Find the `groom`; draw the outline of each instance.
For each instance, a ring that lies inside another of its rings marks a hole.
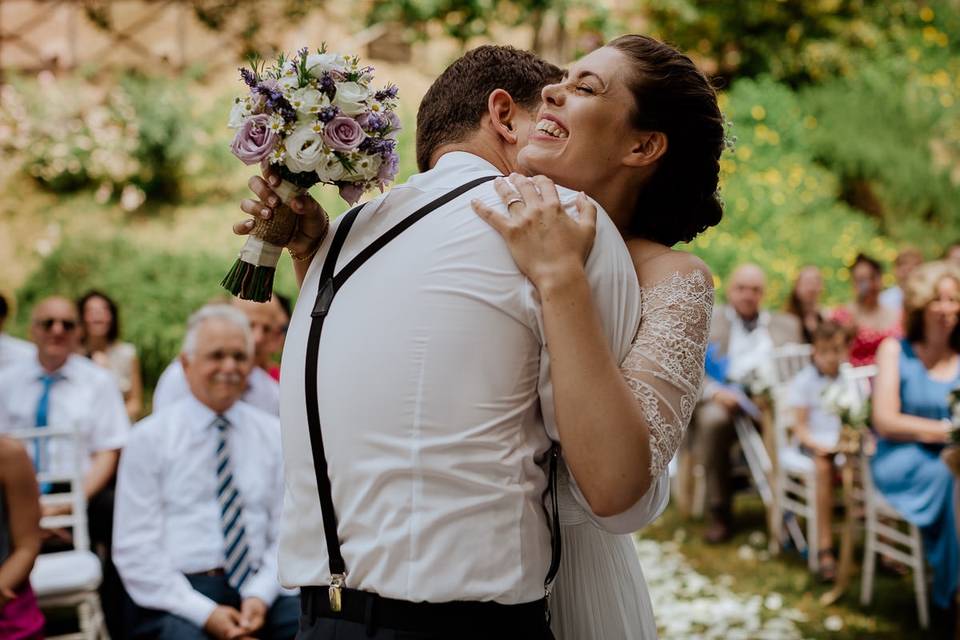
[[[298,256],[316,250],[315,258],[296,263],[303,288],[287,334],[281,381],[281,414],[286,475],[280,558],[281,582],[302,588],[301,638],[422,638],[552,637],[545,614],[544,581],[552,564],[551,525],[543,503],[550,445],[557,440],[547,353],[537,293],[517,268],[500,237],[471,211],[470,199],[502,207],[489,178],[518,170],[516,157],[534,126],[541,87],[560,78],[560,70],[530,54],[504,46],[475,48],[450,66],[429,89],[418,112],[417,158],[423,172],[358,210],[337,218],[318,247],[295,246]],[[640,295],[632,262],[611,220],[600,211],[595,242],[586,269],[611,347],[620,360],[627,353],[639,322]],[[612,531],[631,532],[650,522],[665,507],[666,485],[661,480],[630,510],[607,518],[595,517],[575,486],[574,496],[599,525]],[[430,212],[377,251],[355,271],[346,265],[414,211]],[[323,228],[322,213],[312,199],[297,202],[306,236]],[[259,199],[244,201],[243,210],[259,215],[275,194],[257,177],[250,184]],[[561,189],[561,199],[571,212],[576,194]]]

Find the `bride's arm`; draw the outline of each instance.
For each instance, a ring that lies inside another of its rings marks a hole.
[[[594,514],[605,518],[625,512],[642,499],[669,459],[668,450],[679,443],[702,377],[702,350],[694,383],[679,383],[684,391],[676,392],[677,380],[666,373],[669,368],[656,363],[656,340],[668,329],[652,318],[641,323],[641,332],[622,372],[609,347],[594,303],[583,265],[593,243],[596,209],[584,198],[579,201],[580,221],[573,220],[563,212],[551,181],[537,177],[539,193],[526,178],[517,181],[525,204],[513,204],[506,218],[478,204],[473,208],[503,235],[519,267],[540,293],[546,341],[550,352],[556,423],[565,459],[580,490]],[[498,187],[505,203],[515,197],[502,182]],[[696,387],[687,412],[684,399],[691,384]],[[705,308],[705,327],[709,325],[709,307]],[[698,340],[705,349],[706,335]],[[673,417],[687,413],[685,421]],[[686,305],[679,303],[678,310],[683,313]],[[676,425],[673,429],[664,426],[667,422]]]

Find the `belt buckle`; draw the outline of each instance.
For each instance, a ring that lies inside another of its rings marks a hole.
[[[330,608],[332,612],[340,612],[342,608],[342,604],[341,589],[343,588],[345,579],[345,574],[333,574],[330,579],[330,583],[328,591],[329,602]]]

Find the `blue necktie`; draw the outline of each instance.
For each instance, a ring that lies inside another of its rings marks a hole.
[[[47,373],[39,377],[43,387],[37,406],[35,417],[35,427],[40,428],[48,426],[50,398],[50,393],[53,385],[64,376],[58,373],[51,374]],[[38,438],[34,442],[34,465],[38,473],[49,471],[47,442]],[[49,483],[41,483],[41,493],[48,493],[50,489]]]
[[[234,482],[227,438],[227,430],[230,424],[223,416],[217,416],[213,424],[216,428],[218,433],[217,460],[217,497],[220,510],[220,518],[224,536],[226,565],[225,570],[229,585],[239,590],[253,570],[242,515],[242,501]]]

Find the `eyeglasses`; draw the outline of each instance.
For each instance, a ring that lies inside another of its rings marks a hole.
[[[69,319],[53,318],[48,318],[44,319],[35,320],[35,324],[46,331],[51,331],[55,324],[60,323],[65,332],[73,332],[77,327],[77,321]]]

